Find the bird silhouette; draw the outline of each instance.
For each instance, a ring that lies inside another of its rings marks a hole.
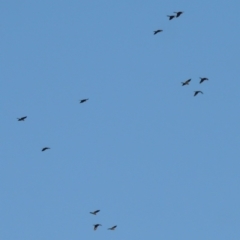
[[[89,99],[84,99],[80,100],[80,103],[83,103],[87,101]]]
[[[159,29],[154,31],[154,35],[156,35],[156,34],[161,32],[164,31]]]
[[[43,151],[50,149],[49,147],[46,147],[42,148],[42,152]]]
[[[27,117],[28,116],[23,116],[25,117],[17,118],[19,122],[20,121],[24,121]]]
[[[98,227],[103,225],[99,224],[94,224],[93,227],[94,225],[94,230],[97,230]]]
[[[207,80],[209,79],[205,77],[203,78],[200,77],[200,84],[204,82],[206,80]]]
[[[110,228],[107,229],[109,230],[115,230],[117,226],[116,224],[115,226],[114,226]]]
[[[100,210],[96,210],[92,212],[89,213],[95,215],[99,212],[100,212]]]
[[[171,20],[176,17],[173,15],[167,15],[168,18],[169,16],[169,20]]]
[[[201,91],[195,91],[194,94],[194,96],[198,95],[199,93],[203,94],[203,92]]]
[[[189,85],[189,84],[191,80],[192,79],[189,79],[184,82],[182,82],[182,86]]]
[[[178,17],[184,12],[178,11],[180,12],[173,12],[176,13],[176,17]]]

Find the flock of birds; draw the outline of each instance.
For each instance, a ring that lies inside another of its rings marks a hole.
[[[200,83],[199,81],[200,84],[207,80],[210,80],[208,78],[204,77],[200,77]],[[192,79],[189,79],[184,82],[182,82],[182,86],[189,85],[189,84],[191,80]],[[200,93],[203,94],[203,92],[199,90],[195,91],[194,92],[194,96],[196,96]]]
[[[177,15],[167,15],[170,21],[171,20],[175,18],[178,18],[184,12],[180,11],[178,12],[173,12]],[[187,81],[182,82],[182,86],[190,85],[191,79],[185,80]],[[93,225],[93,230],[97,230],[99,226],[103,226],[102,225],[98,223]],[[200,84],[209,79],[205,77],[204,77],[200,77]],[[92,212],[89,213],[96,216],[100,211],[101,210],[96,210]],[[82,99],[78,102],[81,104],[89,100],[88,98],[84,98],[86,99]],[[23,121],[28,117],[26,116],[18,118],[17,117],[18,121]],[[194,96],[196,96],[200,93],[203,94],[203,92],[199,90],[198,91],[194,91]],[[50,147],[43,147],[41,151],[43,151],[43,152],[50,149]],[[108,228],[108,230],[115,230],[117,226],[118,225],[111,226],[113,227]],[[164,31],[160,29],[154,31],[154,35],[158,33]]]
[[[99,226],[102,226],[102,224],[97,223],[99,224],[94,224],[93,227],[94,230],[97,230]],[[92,212],[90,212],[90,214],[95,215],[97,215],[100,211],[101,210],[96,210]],[[18,118],[17,117],[18,121],[23,121],[28,117],[26,116]],[[79,102],[80,104],[85,102],[89,100],[90,99],[81,99]],[[107,229],[110,230],[115,230],[117,226],[118,225],[115,225],[109,228]],[[49,147],[46,147],[42,148],[42,151],[45,151],[50,149]]]
[[[18,118],[17,117],[18,121],[23,121],[28,117],[26,116]],[[43,151],[49,150],[51,148],[49,147],[43,147],[42,150]],[[79,101],[81,102],[79,103],[83,103],[87,101],[88,100],[90,99],[83,99]]]
[[[92,212],[90,212],[90,214],[97,215],[98,212],[100,212],[100,210],[96,210]],[[98,227],[103,225],[99,224],[94,224],[93,227],[94,225],[94,230],[97,230]],[[115,225],[109,228],[107,229],[110,230],[115,230],[117,226],[118,225]]]
[[[174,11],[175,15],[167,15],[167,16],[169,19],[170,20],[174,19],[172,18],[177,18],[183,14],[183,12],[181,11],[177,11],[179,12],[175,12]],[[191,80],[192,79],[189,79],[184,82],[182,82],[182,86],[189,85],[189,84]],[[200,84],[207,80],[209,80],[208,78],[204,77],[202,77],[204,78],[200,77]],[[194,96],[196,96],[200,93],[203,94],[203,92],[199,90],[195,91],[194,92]],[[156,34],[161,32],[164,30],[159,29],[154,31],[154,35],[156,35]]]
[[[167,15],[168,18],[169,16],[169,20],[172,20],[173,18],[177,18],[182,14],[184,13],[181,11],[177,12],[173,12],[177,14],[175,15]],[[156,35],[156,34],[161,32],[164,30],[159,29],[154,31],[154,35]]]

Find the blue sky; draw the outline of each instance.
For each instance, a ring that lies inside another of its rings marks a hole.
[[[196,239],[239,240],[240,202],[239,146],[240,138],[239,90],[240,60],[239,1],[136,1],[55,1],[15,1],[0,1],[0,20],[1,24],[0,85],[1,132],[0,137],[0,236],[2,240],[30,239],[41,240],[60,239],[116,240],[145,239],[185,240]],[[184,11],[183,15],[171,21],[166,16],[175,11]],[[181,87],[181,81],[192,79],[189,86]],[[100,208],[100,215],[92,216],[89,212]],[[209,81],[199,84],[199,77],[208,77]],[[204,94],[193,97],[194,90],[202,90]],[[96,231],[92,231],[95,223],[104,225]],[[17,118],[27,115],[26,121],[18,123]],[[118,225],[116,231],[106,231],[112,225]],[[79,104],[79,99],[90,98],[85,104]],[[155,29],[163,29],[162,33],[152,35]],[[40,152],[47,145],[51,150]]]

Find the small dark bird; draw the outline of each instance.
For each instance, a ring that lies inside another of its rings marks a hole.
[[[109,230],[115,230],[117,226],[116,224],[115,226],[114,226],[110,228],[107,229]]]
[[[169,20],[171,20],[176,17],[173,15],[167,15],[168,18],[169,16]]]
[[[80,103],[83,103],[87,101],[89,99],[84,99],[80,100]]]
[[[158,29],[160,30],[155,30],[154,33],[155,36],[156,34],[162,32],[163,30]]]
[[[184,12],[178,11],[180,12],[173,12],[176,13],[176,17],[178,17]]]
[[[49,147],[45,147],[41,150],[44,151],[50,149]]]
[[[94,225],[94,230],[97,230],[98,227],[103,225],[99,224],[94,224],[93,227]]]
[[[195,96],[200,93],[203,94],[203,92],[201,91],[195,91],[194,93],[194,97]]]
[[[19,122],[20,121],[24,121],[27,117],[28,116],[23,116],[25,117],[17,118]]]
[[[184,82],[182,82],[182,86],[186,85],[190,85],[189,84],[191,80],[192,79],[189,79]]]
[[[207,80],[209,79],[205,77],[203,78],[200,77],[200,84],[204,82],[206,80]]]
[[[93,212],[90,212],[90,214],[96,215],[99,211],[100,213],[100,210],[97,210]]]

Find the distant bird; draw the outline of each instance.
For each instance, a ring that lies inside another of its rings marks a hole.
[[[176,13],[176,17],[178,17],[184,12],[178,11],[180,12],[173,12]]]
[[[169,20],[171,20],[176,17],[173,15],[167,15],[168,18],[169,16]]]
[[[89,99],[84,99],[80,100],[80,103],[83,103],[87,101]]]
[[[200,77],[200,84],[204,82],[206,80],[207,80],[209,79],[205,77],[203,78]]]
[[[189,84],[191,80],[192,79],[189,79],[184,82],[182,82],[182,86],[186,85],[190,85]]]
[[[194,93],[194,97],[195,96],[200,93],[203,94],[203,92],[201,91],[195,91]]]
[[[99,224],[94,224],[93,227],[94,225],[94,230],[97,230],[98,227],[103,225]]]
[[[17,118],[19,122],[20,121],[24,121],[27,117],[28,116],[23,116],[25,117]]]
[[[115,230],[117,226],[116,224],[115,226],[114,226],[110,228],[107,229],[109,230]]]
[[[161,32],[164,31],[159,29],[154,31],[154,35],[156,35],[156,34]]]
[[[93,212],[90,212],[90,214],[96,215],[99,211],[100,213],[100,210],[97,210]]]
[[[42,148],[42,152],[43,151],[50,149],[49,147],[46,147]]]

